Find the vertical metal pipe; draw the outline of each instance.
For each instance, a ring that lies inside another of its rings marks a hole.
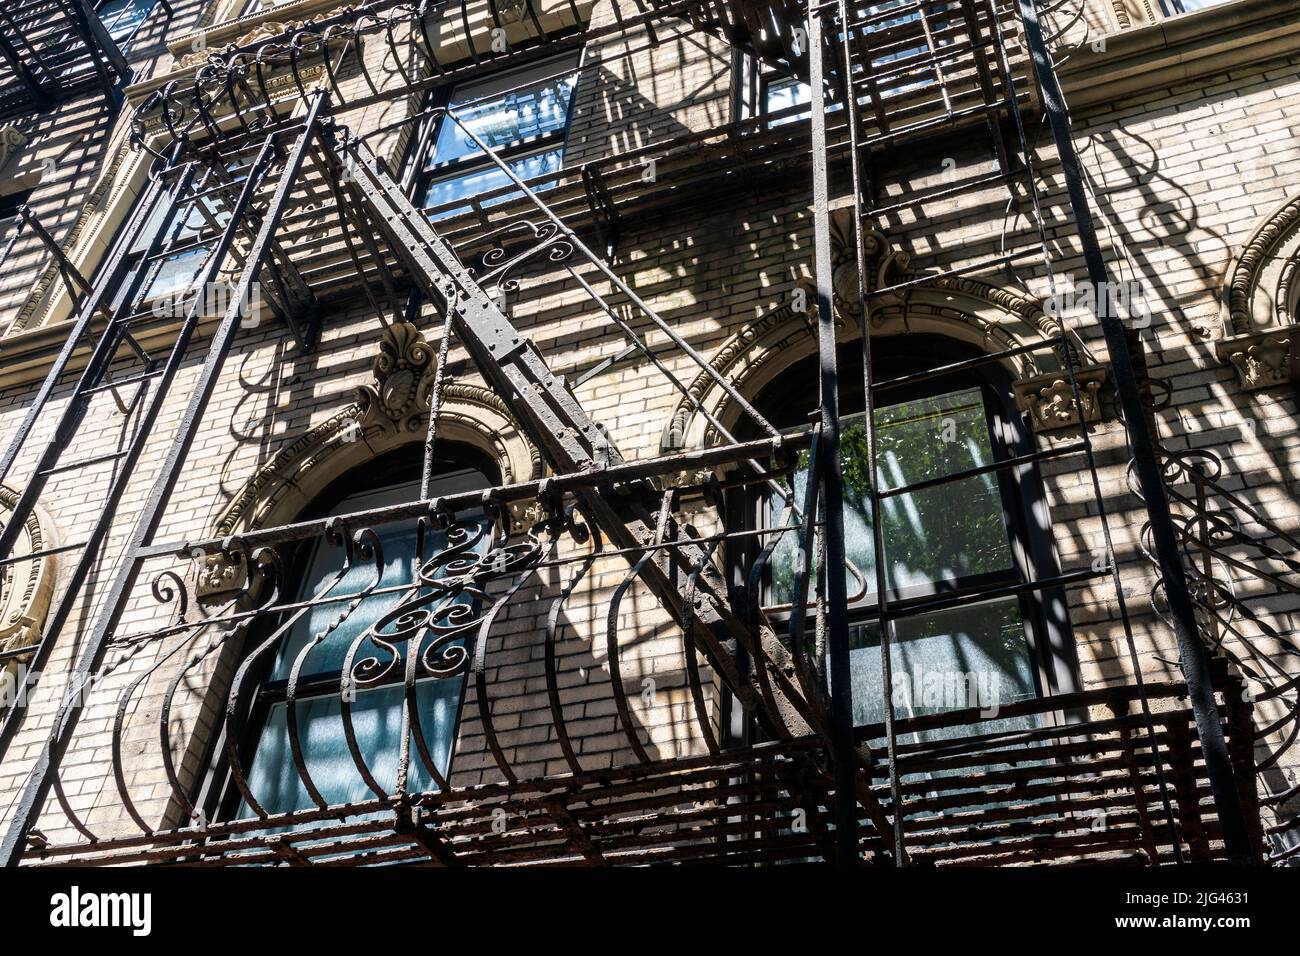
[[[1098,320],[1107,344],[1116,391],[1123,412],[1134,465],[1149,518],[1157,558],[1179,647],[1181,664],[1227,853],[1234,862],[1252,862],[1253,854],[1211,680],[1207,651],[1199,636],[1192,599],[1188,587],[1156,451],[1123,326],[1115,310],[1104,261],[1083,183],[1081,170],[1063,100],[1038,17],[1035,0],[1018,0],[1020,17],[1064,176],[1089,280],[1096,291]]]
[[[855,262],[857,274],[856,290],[860,309],[860,332],[863,370],[864,419],[867,441],[867,463],[865,473],[870,501],[874,576],[877,602],[876,618],[880,639],[881,671],[892,814],[894,862],[899,867],[907,863],[903,823],[903,799],[897,759],[896,715],[892,691],[894,686],[892,652],[893,623],[887,613],[888,607],[884,535],[876,467],[878,456],[878,437],[875,412],[874,371],[871,335],[871,303],[867,288],[864,227],[866,192],[874,188],[866,181],[861,169],[859,104],[853,90],[852,37],[849,28],[849,6],[847,0],[838,0],[842,34],[846,108],[848,115],[850,163],[852,176]]]
[[[837,858],[841,866],[853,866],[859,862],[856,788],[856,759],[854,750],[852,700],[843,518],[843,480],[840,461],[840,427],[838,403],[837,348],[834,319],[828,195],[823,55],[824,51],[821,13],[811,8],[808,23],[808,44],[811,93],[811,155],[813,178],[815,266],[818,310],[818,341],[820,356],[821,435],[819,446],[825,508],[825,559],[821,565],[827,604],[830,669],[830,731],[834,769]]]

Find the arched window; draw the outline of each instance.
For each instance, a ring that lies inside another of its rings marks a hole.
[[[1055,575],[1057,566],[1039,475],[1032,464],[997,470],[987,466],[1032,452],[1033,439],[1023,414],[1014,407],[1009,374],[988,363],[968,372],[933,375],[928,370],[979,356],[976,350],[939,336],[909,334],[876,339],[877,480],[881,491],[887,603],[891,616],[895,706],[899,718],[978,705],[983,707],[1076,689],[1077,661],[1061,591],[1033,589],[1032,582]],[[867,457],[860,342],[840,346],[845,546],[852,567],[845,570],[850,601],[855,723],[862,725],[884,720],[884,706],[874,548],[867,485]],[[754,404],[777,428],[792,432],[810,429],[817,407],[818,358],[814,355],[790,365],[761,391]],[[770,617],[780,620],[789,616],[799,544],[793,532],[783,537],[768,561],[763,602]],[[742,506],[749,519],[771,528],[780,524],[785,501],[773,495]],[[809,472],[803,467],[795,473],[796,500],[801,500]]]
[[[339,578],[344,566],[344,548],[322,540],[306,541],[290,560],[286,602],[315,601],[307,611],[286,627],[290,611],[247,639],[247,654],[280,632],[275,646],[252,662],[254,669],[238,689],[242,734],[238,749],[248,787],[258,804],[271,814],[317,807],[305,785],[290,743],[292,719],[308,776],[326,804],[354,804],[376,796],[352,756],[346,734],[342,696],[349,693],[351,726],[365,767],[384,792],[395,792],[402,741],[404,667],[392,667],[379,681],[358,683],[344,679],[357,674],[358,662],[391,660],[391,654],[366,633],[402,600],[417,573],[417,521],[411,520],[374,526],[382,546],[384,568],[376,588],[353,608],[323,598],[359,593],[375,582],[376,563],[360,559]],[[300,518],[305,520],[368,510],[420,499],[422,445],[407,444],[343,475],[322,492]],[[447,775],[464,688],[464,673],[452,678],[424,678],[418,681],[412,719],[419,719],[424,744],[439,774]],[[435,497],[489,487],[498,481],[495,465],[467,446],[442,441],[431,494]],[[438,789],[415,743],[409,742],[408,793]],[[225,818],[254,816],[254,810],[231,779],[224,783],[220,812]],[[485,553],[490,537],[483,513],[458,512],[461,527],[478,522],[483,531],[474,548]],[[447,547],[447,532],[434,530],[425,546],[425,559]]]

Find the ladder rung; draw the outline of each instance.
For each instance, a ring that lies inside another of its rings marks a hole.
[[[976,466],[933,478],[879,491],[876,496],[882,500],[918,492],[1022,465],[1036,463],[1081,452],[1087,448],[1086,443],[1080,440],[1018,456],[997,460],[987,464]]]
[[[158,369],[108,381],[103,384],[86,389],[82,392],[83,396],[90,395],[131,385],[157,377],[162,374],[162,370]]]
[[[42,558],[80,549],[86,547],[86,542],[79,542],[43,549],[39,551],[20,554],[0,559],[0,567]]]
[[[127,451],[119,451],[63,465],[57,465],[38,473],[43,477],[48,477],[60,473],[88,467],[98,464],[119,459],[126,455]]]
[[[173,244],[147,257],[142,261],[149,263],[165,260],[197,249],[209,246],[216,240],[215,236],[197,238],[188,242],[184,242],[178,245]]]
[[[137,356],[142,361],[151,367],[155,365],[154,360],[129,331],[123,331],[122,335],[122,339]]]

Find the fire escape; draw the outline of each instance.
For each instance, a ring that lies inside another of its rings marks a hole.
[[[67,625],[165,405],[185,408],[86,631],[56,718],[10,813],[3,852],[8,864],[430,862],[434,864],[857,861],[896,865],[949,863],[1259,861],[1268,854],[1255,783],[1257,734],[1240,669],[1230,670],[1204,640],[1204,590],[1181,562],[1190,526],[1171,513],[1133,338],[1106,303],[1098,312],[1185,680],[1134,683],[1009,705],[999,717],[1034,716],[1030,730],[961,711],[903,720],[887,698],[883,725],[853,726],[845,577],[814,570],[845,567],[838,382],[864,374],[870,460],[875,460],[874,401],[900,382],[873,375],[871,304],[901,287],[868,288],[871,234],[885,216],[1000,182],[1034,222],[1040,241],[926,276],[930,280],[993,274],[1009,265],[1052,271],[1028,126],[1029,106],[1047,113],[1090,278],[1105,289],[1105,272],[1035,0],[922,0],[883,12],[846,3],[656,2],[603,24],[489,3],[491,22],[518,24],[526,39],[457,63],[441,63],[423,24],[452,7],[379,2],[211,58],[194,80],[162,87],[135,117],[137,144],[155,156],[150,185],[97,281],[79,300],[69,337],[0,463],[4,478],[44,423],[53,423],[0,543],[7,556],[50,477],[95,464],[78,456],[78,431],[96,394],[127,389],[138,423],[101,495],[105,506],[87,539],[60,548],[74,559],[28,667],[41,673]],[[408,321],[422,302],[445,321],[426,442],[430,458],[438,440],[448,342],[457,341],[545,459],[547,478],[429,499],[370,511],[196,541],[159,539],[178,481],[255,294],[261,296],[304,352],[315,347],[329,295],[350,282],[385,326]],[[507,182],[464,216],[436,219],[419,208],[366,139],[336,117],[547,51],[628,35],[654,46],[657,25],[685,21],[811,87],[807,127],[738,120],[722,137],[656,144],[576,169],[524,181],[451,107],[432,107],[396,125],[445,116],[489,157]],[[596,251],[638,212],[737,187],[735,168],[750,176],[803,177],[812,185],[821,412],[810,436],[784,436]],[[297,745],[291,759],[316,806],[280,815],[261,806],[238,747],[249,668],[311,608],[333,607],[340,623],[379,583],[351,592],[336,578],[305,603],[285,598],[285,549],[318,538],[346,550],[347,568],[383,567],[375,530],[411,518],[421,522],[420,571],[394,610],[353,643],[339,691],[349,741],[348,680],[365,686],[377,669],[406,671],[399,785],[385,788],[351,747],[371,796],[340,807],[321,798]],[[544,264],[572,278],[595,319],[625,342],[608,360],[647,362],[710,423],[716,443],[650,458],[626,459],[504,305]],[[619,602],[634,588],[650,593],[674,623],[687,669],[691,713],[707,753],[669,760],[646,753],[620,667]],[[607,685],[631,759],[613,767],[584,766],[559,674],[556,618],[596,562],[624,569],[609,612]],[[519,773],[491,686],[495,627],[543,567],[560,567],[564,586],[544,600],[548,625],[531,637],[543,651],[551,730],[567,769],[543,776]],[[433,675],[467,680],[466,718],[476,720],[497,773],[491,783],[458,788],[441,773],[412,714],[414,681]],[[210,231],[194,285],[210,284],[233,257],[239,277],[192,382],[177,376],[204,319],[198,298],[167,324],[148,308],[144,292],[167,257],[194,240],[184,226],[197,214]],[[189,745],[172,711],[184,683],[216,671],[242,647],[207,721],[220,736],[211,747],[252,811],[235,819],[209,819],[194,769],[175,757]],[[679,515],[685,495],[716,500],[720,484],[768,487],[785,502],[782,521],[753,533],[761,542],[738,598],[717,559],[736,531],[700,532]],[[1066,460],[1090,477],[1094,512],[1107,521],[1076,368],[1077,335],[1061,321],[1053,338],[989,353],[962,366],[1056,357],[1069,387],[1078,433],[984,470]],[[955,130],[986,140],[993,175],[886,202],[874,186],[898,155]],[[135,831],[101,833],[66,791],[60,769],[86,722],[112,728],[104,775]],[[848,199],[865,361],[860,369],[838,368],[831,264],[832,182]],[[136,700],[161,687],[155,742],[172,798],[162,821],[137,807],[126,740]],[[778,539],[788,535],[802,551],[794,605],[815,605],[827,655],[814,655],[804,616],[773,625],[754,594]],[[1008,593],[1107,582],[1115,586],[1136,674],[1140,675],[1119,568],[1107,532],[1104,558],[1017,585]],[[244,585],[226,605],[199,614],[180,571],[191,565],[237,567]],[[741,440],[697,402],[674,367],[681,359],[712,380],[760,437]],[[716,681],[761,727],[761,743],[723,748],[707,702]],[[496,518],[488,548],[473,560],[423,549],[427,531],[444,530],[458,548],[474,534],[463,515],[480,507]],[[891,630],[905,617],[1000,595],[990,592],[940,597],[917,610],[877,603],[885,686],[889,686]],[[304,256],[307,207],[334,215],[326,251]],[[0,752],[6,760],[31,706],[21,699],[4,715]],[[362,43],[388,45],[401,75],[367,73]],[[143,632],[123,625],[129,606],[151,602],[168,619]],[[157,209],[165,220],[141,258],[127,256]],[[102,679],[135,661],[130,678],[106,705]],[[796,495],[789,477],[801,459],[811,464],[806,494]],[[531,526],[512,532],[506,514],[530,504]],[[890,93],[911,84],[924,91],[898,111]],[[916,488],[882,489],[869,477],[870,505]],[[363,639],[387,649],[386,662],[361,661]],[[407,787],[414,766],[427,768],[436,787]],[[49,398],[70,381],[73,397],[57,411]],[[889,44],[921,51],[886,59]],[[365,84],[343,82],[360,65]],[[877,561],[876,594],[888,593]],[[1286,699],[1289,678],[1269,692]]]
[[[88,0],[20,0],[0,11],[0,118],[47,109],[56,104],[98,93],[114,106],[121,101],[120,84],[129,70],[120,50]]]

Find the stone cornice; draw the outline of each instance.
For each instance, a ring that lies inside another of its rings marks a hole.
[[[1295,52],[1300,43],[1300,6],[1292,0],[1234,0],[1228,3],[1142,26],[1111,31],[1094,45],[1085,45],[1072,52],[1058,73],[1066,101],[1074,109],[1122,100],[1209,74]]]
[[[73,327],[73,322],[64,321],[0,337],[0,392],[32,385],[44,379],[55,357],[63,346]],[[145,349],[153,347],[165,348],[171,346],[180,323],[179,318],[151,318],[139,324],[140,332],[134,335]],[[200,319],[196,333],[201,341],[219,324],[221,316],[215,313]],[[68,366],[69,373],[83,369],[88,352],[82,349],[75,354]],[[92,324],[91,336],[98,336],[104,327],[98,320]]]

